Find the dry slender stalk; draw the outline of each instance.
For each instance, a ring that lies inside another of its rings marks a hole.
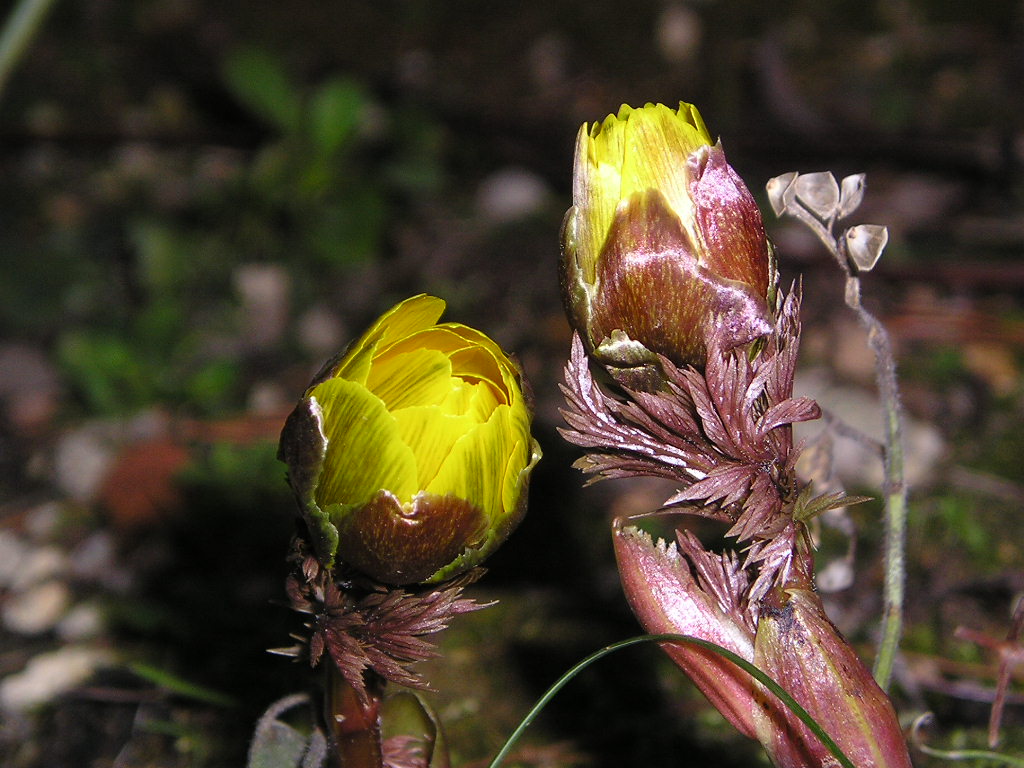
[[[884,477],[883,492],[885,504],[883,615],[880,641],[873,672],[876,680],[884,691],[888,689],[901,636],[904,598],[907,491],[904,480],[904,459],[902,425],[902,408],[899,395],[895,360],[889,335],[880,321],[861,305],[860,280],[852,268],[844,237],[835,236],[833,229],[837,218],[834,212],[830,218],[823,220],[806,208],[797,198],[786,205],[784,212],[803,222],[819,239],[833,256],[846,278],[845,302],[868,332],[868,343],[874,353],[876,383],[884,411]]]

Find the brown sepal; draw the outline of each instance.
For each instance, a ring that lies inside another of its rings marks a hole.
[[[391,493],[383,489],[361,508],[347,515],[337,526],[339,534],[338,555],[341,560],[355,569],[383,583],[399,585],[420,583],[453,561],[469,547],[479,544],[486,531],[486,517],[478,507],[454,495],[441,496],[422,492],[415,497],[409,510]]]
[[[727,331],[729,347],[747,343],[771,330],[766,299],[766,283],[758,288],[740,281],[751,269],[731,269],[729,276],[715,271],[716,266],[734,266],[730,263],[707,264],[659,190],[651,189],[635,194],[617,210],[598,261],[597,286],[587,333],[601,358],[601,342],[618,329],[656,354],[663,355],[678,365],[702,365],[707,341],[716,326]],[[601,363],[614,365],[618,361],[602,359]],[[767,274],[767,254],[763,271]]]

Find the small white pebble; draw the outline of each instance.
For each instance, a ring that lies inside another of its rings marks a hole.
[[[38,542],[49,540],[53,535],[61,518],[61,506],[58,501],[50,501],[42,504],[28,512],[25,518],[24,525],[25,533],[32,539]]]
[[[538,175],[527,170],[513,167],[501,170],[484,179],[477,192],[476,201],[477,209],[484,218],[493,223],[503,223],[517,220],[533,214],[541,208],[549,195],[547,187]]]
[[[857,387],[846,386],[836,382],[826,372],[810,369],[798,375],[795,387],[796,394],[811,397],[843,423],[854,426],[873,440],[881,441],[883,437],[882,407],[876,397]],[[911,487],[924,487],[936,478],[946,447],[942,434],[936,426],[928,422],[905,416],[903,425],[906,463],[904,468],[906,482]],[[861,487],[880,488],[883,481],[883,464],[874,451],[860,442],[848,439],[835,439],[832,446],[831,459],[836,474],[845,488]],[[793,425],[795,442],[812,441],[827,425],[821,420]],[[798,473],[804,471],[803,465],[798,464]]]
[[[298,319],[298,336],[299,342],[305,350],[320,356],[332,355],[343,346],[345,338],[348,334],[343,322],[334,310],[322,305],[315,305],[302,312]]]
[[[74,549],[70,557],[70,572],[75,578],[97,584],[112,592],[125,593],[133,583],[132,570],[117,562],[117,549],[114,536],[106,531],[98,531],[91,534]]]
[[[103,577],[114,565],[114,541],[112,535],[106,531],[97,531],[88,536],[72,552],[70,565],[71,571],[76,577],[99,582]]]
[[[55,651],[40,654],[32,658],[21,672],[10,675],[0,681],[0,709],[13,713],[24,712],[39,707],[83,683],[100,667],[110,663],[112,659],[110,652],[77,646],[66,646]]]
[[[0,589],[8,588],[18,574],[22,560],[28,549],[27,543],[20,537],[8,530],[0,530]]]
[[[701,19],[698,13],[685,5],[671,4],[665,8],[658,20],[656,36],[659,51],[666,61],[675,64],[691,61],[698,55],[703,33]]]
[[[49,581],[35,586],[20,593],[12,595],[3,606],[2,616],[4,625],[13,632],[24,635],[35,635],[51,630],[66,613],[70,602],[70,591],[66,585],[59,581]]]
[[[249,391],[246,404],[247,409],[250,413],[258,415],[274,415],[279,413],[286,407],[292,407],[294,398],[291,393],[275,382],[267,381],[261,381],[255,383]]]
[[[86,426],[70,432],[59,439],[54,450],[54,467],[56,484],[69,498],[86,505],[94,501],[102,483],[114,460],[114,451],[110,441],[100,434],[100,430]]]
[[[28,550],[20,559],[17,572],[10,581],[10,588],[15,591],[22,591],[42,582],[49,580],[66,573],[68,565],[68,557],[63,551],[53,546],[44,546]]]
[[[824,567],[819,570],[815,577],[815,584],[820,592],[833,593],[847,589],[852,585],[854,578],[853,563],[845,558],[839,558],[830,562]]]
[[[288,322],[291,279],[286,269],[280,264],[249,263],[238,266],[234,272],[233,281],[241,302],[245,328],[243,332],[247,343],[261,349],[277,343],[283,336]]]
[[[65,641],[79,641],[96,638],[105,630],[105,624],[102,612],[97,605],[90,603],[83,603],[72,608],[59,623],[56,628],[58,636]]]
[[[141,442],[158,441],[169,438],[173,431],[172,420],[168,413],[159,408],[151,408],[135,414],[124,426],[124,440],[128,442]]]

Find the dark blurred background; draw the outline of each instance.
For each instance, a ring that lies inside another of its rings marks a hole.
[[[242,764],[255,718],[273,699],[310,684],[308,670],[266,653],[300,626],[283,605],[282,579],[294,507],[273,451],[281,423],[313,372],[381,311],[410,294],[429,291],[449,301],[448,318],[480,327],[519,356],[533,384],[544,460],[535,474],[530,514],[473,593],[500,605],[460,619],[445,638],[446,655],[427,670],[459,766],[483,765],[542,690],[579,657],[638,631],[621,598],[607,534],[610,515],[655,508],[672,488],[640,480],[582,489],[573,449],[560,442],[557,385],[570,340],[557,291],[558,228],[570,196],[572,150],[578,127],[628,103],[693,101],[761,203],[767,178],[788,171],[868,172],[868,193],[856,220],[888,225],[892,239],[879,267],[865,279],[865,302],[888,323],[897,346],[907,408],[911,498],[907,633],[894,696],[903,715],[936,711],[935,743],[983,744],[995,663],[987,650],[952,635],[961,625],[1002,638],[1024,583],[1023,467],[1024,229],[1024,4],[1008,0],[856,2],[439,2],[84,1],[57,2],[0,95],[0,751],[10,766],[208,766]],[[634,648],[587,672],[550,706],[511,765],[615,766],[753,765],[763,761],[653,649]],[[857,322],[843,308],[840,274],[808,232],[775,219],[763,204],[786,284],[801,275],[806,295],[801,389],[865,431],[881,434],[870,356]],[[833,618],[870,659],[880,606],[879,505],[874,502],[819,532]],[[849,490],[878,496],[876,461],[838,439],[833,458]],[[1019,674],[1006,713],[1006,750],[1024,750]]]

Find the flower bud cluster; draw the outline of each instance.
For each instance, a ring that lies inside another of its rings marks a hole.
[[[792,425],[821,415],[814,401],[791,396],[800,334],[798,288],[776,297],[773,257],[754,201],[691,105],[673,111],[661,105],[622,110],[591,130],[584,126],[577,143],[573,208],[568,212],[563,234],[563,297],[576,334],[565,374],[565,439],[587,450],[576,466],[600,479],[644,475],[672,479],[679,487],[663,508],[722,521],[743,551],[710,552],[690,533],[680,531],[676,543],[655,542],[628,520],[617,520],[613,532],[620,576],[631,607],[648,632],[690,635],[723,647],[768,673],[819,723],[857,768],[910,768],[907,750],[892,704],[826,615],[813,585],[811,543],[805,522],[819,512],[851,501],[833,496],[813,498],[797,484]],[[666,652],[737,729],[762,743],[776,766],[796,768],[836,764],[830,751],[782,702],[732,663],[702,647],[665,643]],[[848,177],[840,188],[830,175],[790,175],[768,190],[776,211],[797,205],[829,224],[859,205],[864,178]],[[852,229],[847,243],[852,259],[866,261],[883,237],[870,229]]]

